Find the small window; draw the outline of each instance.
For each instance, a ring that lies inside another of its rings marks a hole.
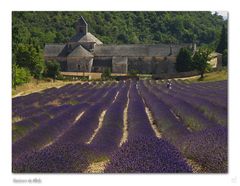
[[[78,70],[79,72],[81,68],[80,64],[79,63],[77,66]]]

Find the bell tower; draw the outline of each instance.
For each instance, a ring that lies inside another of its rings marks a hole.
[[[84,18],[81,16],[79,20],[77,21],[76,26],[76,30],[77,34],[86,35],[88,32],[88,25]]]

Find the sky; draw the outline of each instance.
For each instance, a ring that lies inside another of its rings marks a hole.
[[[222,17],[226,20],[228,17],[228,11],[216,11],[219,15],[224,16]],[[215,11],[212,12],[215,13]]]

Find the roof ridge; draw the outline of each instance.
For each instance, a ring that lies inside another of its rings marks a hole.
[[[89,57],[93,57],[93,54],[86,49],[81,45],[78,46],[74,49],[72,50],[70,54],[68,54],[69,57],[80,56],[81,57],[82,56]]]

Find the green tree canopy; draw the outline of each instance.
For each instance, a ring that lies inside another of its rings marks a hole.
[[[88,23],[89,27],[89,31],[106,44],[113,43],[123,43],[127,44],[132,43],[148,44],[153,43],[189,43],[193,41],[193,38],[201,43],[212,44],[216,46],[216,41],[220,40],[220,35],[223,24],[227,29],[226,21],[224,21],[222,17],[209,11],[207,12],[156,12],[152,11],[148,12],[40,12],[34,11],[36,12],[13,12],[13,44],[15,45],[20,43],[29,44],[43,48],[45,43],[50,43],[54,42],[59,43],[64,43],[75,34],[75,23],[81,15],[83,16]]]
[[[223,66],[227,66],[228,64],[228,51],[226,48],[223,52],[222,59],[222,64]]]
[[[19,67],[15,64],[13,64],[12,69],[12,87],[14,87],[14,88],[19,85],[29,82],[31,78],[31,76],[30,72],[27,68]]]
[[[224,50],[227,49],[227,43],[228,45],[227,38],[227,30],[225,25],[223,25],[222,28],[220,39],[220,40],[216,49],[216,51],[222,54],[223,54]]]
[[[58,62],[54,61],[48,61],[50,62],[46,62],[46,70],[45,72],[46,76],[54,79],[59,75],[60,71],[60,64]]]
[[[194,68],[192,60],[192,53],[190,49],[186,48],[181,48],[177,56],[176,61],[176,70],[179,72],[185,72],[193,70]]]
[[[199,48],[195,53],[193,57],[193,62],[196,70],[198,70],[201,76],[202,79],[204,76],[204,74],[209,66],[208,61],[212,59],[211,58],[210,55],[212,51],[208,48],[204,48],[206,47],[202,48]]]
[[[23,67],[29,69],[30,72],[35,78],[40,79],[44,71],[44,61],[42,51],[40,52],[39,48],[36,48],[32,46],[34,45],[24,44],[19,44],[17,47],[15,55],[14,53],[16,63],[19,67]]]

